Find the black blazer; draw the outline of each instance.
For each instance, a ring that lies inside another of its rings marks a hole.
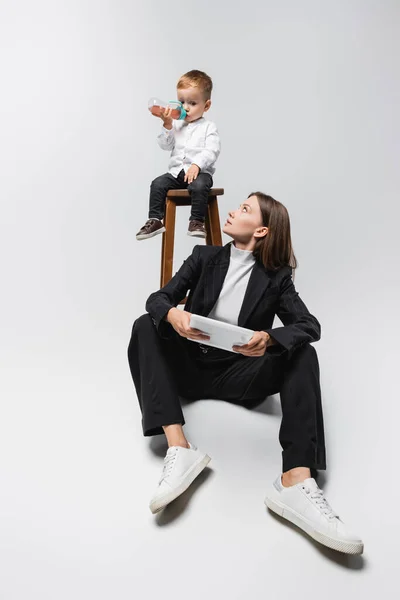
[[[310,313],[295,289],[292,279],[292,268],[283,267],[277,271],[267,271],[257,260],[251,273],[238,319],[238,325],[257,331],[263,330],[270,334],[280,345],[290,352],[303,344],[317,341],[320,337],[320,325],[316,318]],[[164,318],[171,308],[177,306],[190,290],[185,307],[186,311],[207,317],[219,296],[230,263],[230,242],[225,247],[201,245],[195,246],[191,255],[184,262],[182,266],[172,279],[160,290],[150,295],[146,303],[146,307],[161,335],[166,335],[165,325],[169,327]],[[273,321],[276,314],[285,326],[272,329]]]

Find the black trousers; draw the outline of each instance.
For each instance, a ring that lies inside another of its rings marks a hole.
[[[142,414],[143,433],[146,437],[163,433],[162,425],[185,424],[179,396],[192,400],[209,398],[225,400],[251,408],[264,401],[267,396],[280,392],[282,411],[282,420],[279,437],[282,448],[283,473],[299,465],[315,469],[326,469],[323,419],[319,378],[319,368],[316,350],[307,343],[290,355],[280,347],[272,347],[261,357],[248,357],[200,345],[179,336],[169,324],[165,323],[167,333],[165,337],[159,334],[150,315],[146,314],[135,320],[128,350],[129,363]]]
[[[213,180],[210,174],[200,172],[197,178],[190,184],[184,181],[185,173],[183,169],[176,178],[169,173],[159,176],[151,183],[150,192],[150,199],[149,218],[163,219],[165,210],[166,195],[168,190],[175,189],[188,189],[191,196],[191,211],[190,220],[196,220],[204,222],[208,204],[209,192],[213,184]]]

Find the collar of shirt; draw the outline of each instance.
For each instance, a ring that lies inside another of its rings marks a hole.
[[[207,120],[203,117],[200,118],[193,122],[179,121],[175,121],[175,123],[181,125],[181,129],[188,128],[188,129],[192,129],[204,123]]]
[[[232,242],[231,249],[231,259],[235,261],[240,262],[243,264],[251,264],[255,262],[255,259],[252,251],[249,251],[236,248],[236,246]]]

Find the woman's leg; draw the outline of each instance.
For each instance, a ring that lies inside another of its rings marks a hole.
[[[252,405],[270,395],[280,392],[282,411],[282,420],[279,437],[282,448],[283,473],[292,472],[284,478],[285,484],[309,475],[311,469],[325,469],[325,448],[318,361],[315,349],[311,345],[307,344],[293,352],[290,358],[287,352],[267,351],[263,357],[255,358],[240,358],[215,378],[209,391],[212,396],[246,405]]]
[[[209,463],[210,457],[187,441],[182,428],[184,420],[178,394],[191,395],[191,388],[201,391],[201,379],[198,375],[195,363],[190,357],[187,345],[192,344],[179,336],[170,326],[166,328],[170,335],[166,340],[160,336],[150,316],[146,314],[139,318],[134,325],[128,351],[129,362],[141,409],[144,435],[154,435],[165,432],[169,448],[165,456],[163,471],[156,490],[150,501],[150,511],[156,513],[184,492]]]
[[[315,348],[309,344],[305,344],[294,352],[289,359],[285,369],[280,394],[282,409],[282,421],[279,435],[279,439],[283,450],[282,455],[283,461],[284,485],[293,485],[311,476],[308,469],[319,470],[326,470],[325,442],[321,394],[319,376],[319,366],[317,354]],[[306,473],[304,467],[308,468]]]
[[[150,316],[146,314],[138,318],[134,324],[128,350],[129,365],[136,390],[142,414],[142,420],[143,432],[146,437],[163,433],[163,427],[171,425],[184,425],[184,418],[179,398],[179,392],[190,388],[190,378],[198,381],[195,365],[186,352],[178,335],[171,327],[170,338],[161,338]],[[177,437],[182,437],[181,428],[169,430],[171,439]]]
[[[283,448],[283,475],[277,478],[267,493],[265,503],[268,508],[297,526],[318,542],[333,549],[350,554],[361,554],[363,550],[363,541],[348,529],[332,508],[310,472],[311,469],[326,469],[324,435],[319,376],[319,368],[316,350],[311,346],[306,344],[295,351],[288,360],[283,373],[283,379],[280,391],[283,416],[280,433],[280,441]]]
[[[188,448],[190,447],[185,435],[181,424],[170,424],[172,425],[162,426],[167,439],[168,447],[179,446],[179,447]]]

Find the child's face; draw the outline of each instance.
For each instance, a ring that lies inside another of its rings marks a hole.
[[[177,89],[177,98],[183,105],[187,113],[186,122],[192,122],[197,120],[203,116],[203,113],[207,111],[211,105],[211,100],[205,100],[203,91],[195,86],[183,89]]]

